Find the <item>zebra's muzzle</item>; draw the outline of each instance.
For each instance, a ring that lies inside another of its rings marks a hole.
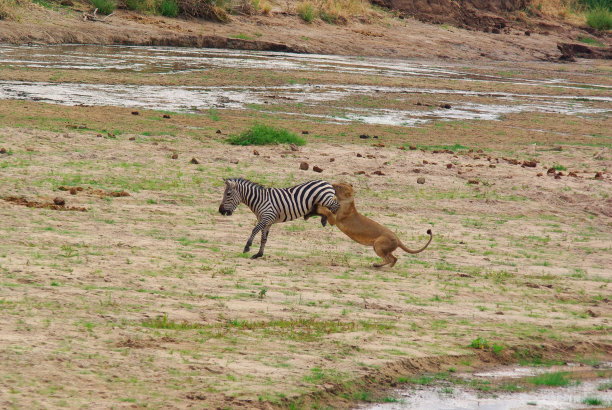
[[[220,206],[219,211],[220,213],[225,216],[231,216],[233,212],[229,210],[226,210],[221,207]]]

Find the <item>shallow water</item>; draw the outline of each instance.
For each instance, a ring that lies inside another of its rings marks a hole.
[[[313,114],[308,116],[329,122],[361,122],[369,124],[412,126],[434,120],[496,120],[506,113],[536,112],[584,115],[604,113],[610,109],[589,107],[589,102],[612,103],[612,97],[505,93],[409,87],[389,87],[336,84],[297,84],[282,86],[223,86],[213,87],[97,84],[12,81],[0,81],[0,98],[28,100],[67,105],[115,106],[178,112],[199,112],[213,108],[246,109],[251,104],[259,104],[258,109],[265,112],[265,105],[292,102],[314,107],[322,105],[342,111],[343,115]],[[331,71],[406,78],[408,84],[411,77],[420,76],[437,78],[511,82],[526,84],[550,84],[572,88],[572,84],[556,79],[536,81],[477,75],[438,66],[404,60],[228,50],[154,47],[100,46],[18,46],[0,45],[0,64],[25,67],[66,68],[88,70],[114,70],[163,73],[199,70],[222,67],[267,69],[280,71],[291,70]],[[340,100],[354,96],[392,95],[400,101],[416,94],[421,95],[439,94],[453,96],[452,107],[448,109],[436,107],[415,107],[407,104],[403,109],[365,109],[349,106]],[[476,104],[469,98],[484,97],[495,102],[487,104]],[[285,112],[290,115],[305,115],[297,112]],[[458,102],[456,96],[466,97]]]
[[[404,410],[408,409],[423,410],[456,410],[473,409],[496,410],[540,409],[568,410],[586,408],[596,408],[605,406],[589,406],[583,403],[585,398],[597,398],[603,401],[605,405],[612,406],[612,391],[599,391],[598,387],[604,383],[610,383],[612,379],[597,379],[584,381],[564,387],[542,388],[533,391],[500,393],[485,393],[474,390],[466,386],[444,381],[432,386],[409,386],[395,391],[390,396],[395,398],[398,402],[359,406],[361,410]],[[504,379],[514,380],[552,371],[548,368],[538,368],[515,366],[501,368],[493,371],[481,372],[470,374],[457,374],[458,378],[483,380]],[[599,368],[605,367],[610,368],[609,364],[604,363]]]

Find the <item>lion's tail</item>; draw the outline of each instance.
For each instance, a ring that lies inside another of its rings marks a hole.
[[[406,252],[412,254],[416,254],[421,252],[425,250],[433,239],[433,235],[430,228],[429,230],[428,228],[427,232],[430,236],[429,241],[421,248],[417,250],[412,250],[408,248],[400,241],[398,246]]]

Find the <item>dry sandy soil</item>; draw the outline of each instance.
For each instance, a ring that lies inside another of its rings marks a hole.
[[[317,72],[213,69],[203,72],[157,74],[0,66],[3,79],[65,82],[184,85],[334,83],[401,85],[451,89],[560,95],[595,111],[579,115],[537,112],[509,113],[494,121],[432,121],[415,127],[329,122],[305,115],[349,108],[433,107],[464,102],[492,103],[492,97],[414,92],[373,98],[356,97],[310,106],[280,99],[268,105],[184,113],[110,107],[65,106],[28,101],[3,100],[0,106],[0,365],[0,407],[269,408],[348,407],[368,392],[423,372],[467,371],[520,360],[533,363],[610,360],[612,353],[611,322],[612,238],[612,121],[609,103],[585,98],[608,95],[611,68],[607,62],[581,61],[575,64],[515,63],[462,68],[477,74],[582,83],[577,88],[452,79],[381,77]],[[243,176],[270,186],[287,186],[315,178],[353,183],[360,211],[393,229],[410,248],[425,242],[428,227],[436,235],[428,250],[415,256],[399,252],[395,268],[374,269],[375,254],[330,226],[323,228],[316,219],[273,225],[263,259],[251,260],[241,252],[256,219],[244,205],[230,218],[218,214],[224,177]],[[240,147],[227,144],[227,136],[243,131],[257,121],[288,129],[304,137],[307,144],[296,151],[287,146]],[[478,337],[486,340],[478,350],[470,346]],[[298,169],[303,160],[310,164],[308,172]]]
[[[0,21],[0,42],[57,44],[64,43],[158,45],[232,48],[333,54],[456,59],[470,61],[504,60],[513,61],[556,60],[561,54],[557,48],[558,43],[577,43],[580,37],[596,37],[599,42],[609,48],[612,44],[612,38],[604,33],[595,33],[563,22],[538,19],[527,19],[524,15],[512,16],[499,34],[481,31],[481,26],[475,31],[454,27],[450,24],[434,25],[421,22],[412,18],[400,19],[393,13],[380,8],[366,16],[357,16],[344,25],[330,25],[318,19],[309,25],[296,16],[295,1],[287,1],[275,6],[271,16],[233,16],[231,23],[223,24],[191,19],[186,20],[144,15],[120,9],[104,22],[82,22],[81,11],[91,11],[90,6],[79,4],[73,7],[61,7],[51,11],[35,3],[20,11],[18,21]]]

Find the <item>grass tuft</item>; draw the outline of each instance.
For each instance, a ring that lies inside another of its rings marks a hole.
[[[292,143],[296,145],[304,145],[306,144],[305,140],[290,131],[280,128],[276,128],[262,124],[256,124],[239,135],[231,135],[228,141],[231,145],[265,145],[279,143]]]
[[[547,373],[532,377],[528,379],[529,382],[537,386],[566,386],[570,384],[570,380],[567,378],[565,373],[561,372],[557,372],[553,373]]]
[[[310,23],[316,18],[315,8],[312,2],[308,0],[301,2],[297,4],[296,9],[297,12],[300,17],[303,20],[308,23]]]
[[[102,13],[107,15],[112,13],[116,8],[116,2],[113,0],[91,0],[92,3],[94,7],[98,9],[98,12]]]
[[[178,15],[179,9],[177,4],[175,0],[164,0],[160,3],[159,10],[160,14],[167,17],[175,17]]]
[[[593,28],[603,31],[610,30],[612,29],[612,13],[609,9],[602,7],[598,7],[587,11],[586,16],[586,20],[588,25]]]

